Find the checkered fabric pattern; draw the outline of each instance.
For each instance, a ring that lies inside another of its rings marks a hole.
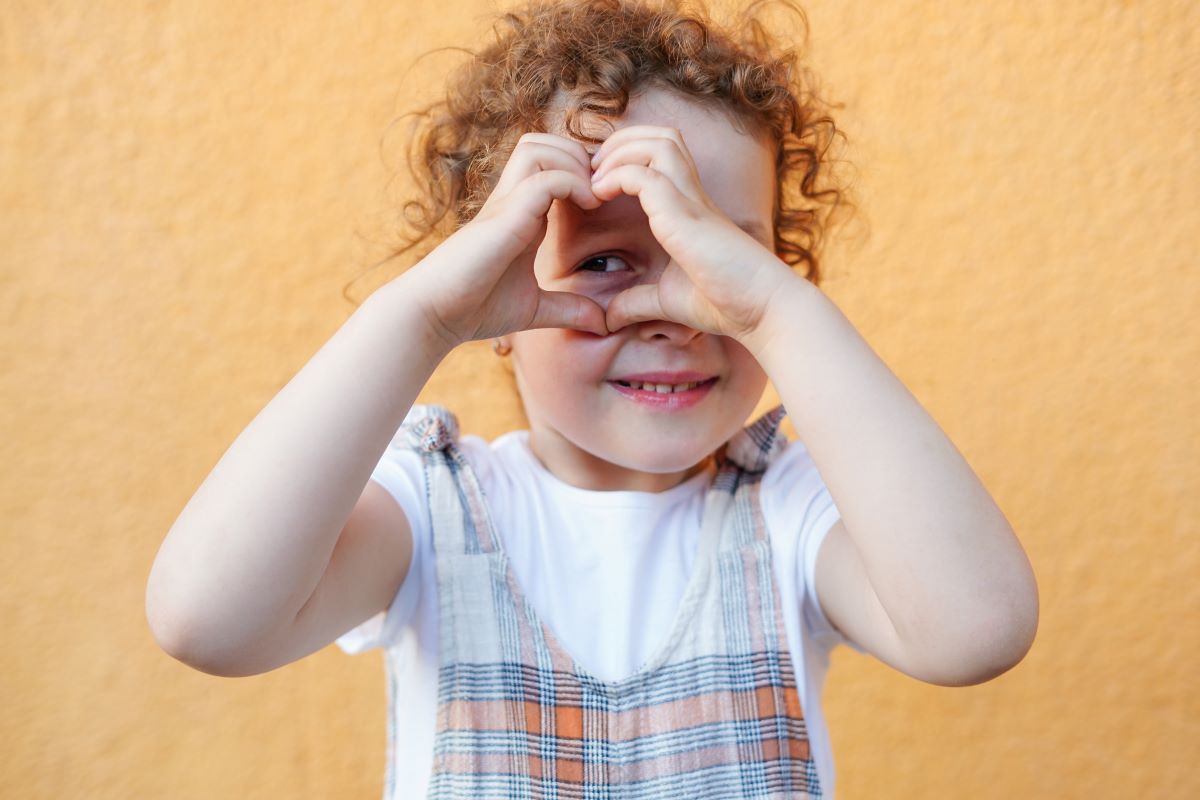
[[[657,650],[635,674],[614,682],[599,680],[572,659],[526,599],[495,533],[478,480],[456,445],[458,420],[443,406],[428,406],[424,415],[406,425],[408,443],[423,454],[435,542],[440,615],[438,718],[429,798],[818,798],[822,796],[788,647],[759,498],[761,474],[786,443],[778,429],[785,410],[777,406],[738,434],[718,452],[718,473],[706,495],[697,559],[673,626]]]

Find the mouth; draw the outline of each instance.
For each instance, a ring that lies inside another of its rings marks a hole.
[[[641,376],[611,380],[607,383],[623,396],[639,404],[662,410],[674,411],[689,408],[700,402],[711,390],[717,381],[717,377],[704,378],[696,376],[691,380],[680,381],[677,377],[674,382],[660,382],[661,376]],[[645,380],[652,377],[656,380]]]
[[[691,381],[674,382],[625,379],[617,379],[609,382],[622,386],[643,391],[653,391],[664,394],[689,391],[699,386],[712,384],[716,381],[716,377]]]

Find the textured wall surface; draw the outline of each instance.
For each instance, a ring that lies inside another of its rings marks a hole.
[[[3,309],[2,611],[9,644],[0,657],[5,712],[0,718],[0,796],[18,798],[375,798],[383,780],[385,692],[380,655],[349,658],[334,647],[262,677],[223,680],[187,669],[157,648],[143,616],[144,584],[157,549],[178,512],[239,432],[354,310],[340,290],[380,256],[392,203],[387,180],[397,151],[387,122],[435,87],[453,52],[412,65],[419,52],[441,45],[472,45],[487,29],[488,2],[132,3],[5,3],[0,9],[0,292]],[[1037,569],[1042,612],[1038,641],[1021,665],[986,685],[950,689],[923,684],[845,649],[835,653],[826,696],[842,798],[1181,798],[1198,796],[1200,609],[1197,251],[1200,247],[1200,5],[1185,0],[955,3],[932,0],[810,0],[812,61],[841,110],[862,213],[827,250],[827,292],[952,437],[1008,515]],[[483,343],[454,352],[420,397],[454,405],[467,431],[491,437],[523,422],[509,379]],[[378,273],[350,291],[357,300],[380,282]]]

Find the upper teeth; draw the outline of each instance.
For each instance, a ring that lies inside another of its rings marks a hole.
[[[648,391],[655,391],[661,393],[668,393],[686,391],[696,387],[700,382],[691,382],[680,384],[660,384],[636,381],[617,381],[621,384]]]

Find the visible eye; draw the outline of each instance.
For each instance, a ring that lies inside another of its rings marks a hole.
[[[613,255],[603,255],[591,258],[582,263],[578,268],[578,271],[606,272],[613,272],[624,271],[628,269],[628,264],[623,258]],[[599,265],[598,269],[591,265]],[[616,267],[611,267],[615,261]]]

